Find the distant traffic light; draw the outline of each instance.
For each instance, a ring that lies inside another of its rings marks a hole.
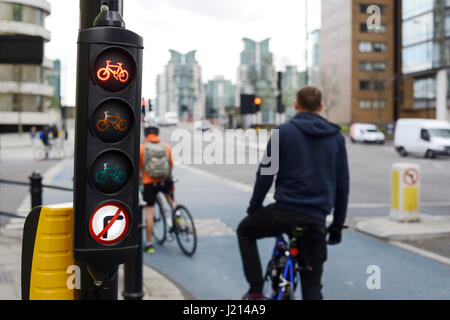
[[[256,112],[260,112],[261,110],[262,99],[259,97],[255,97],[254,102],[254,110],[255,114]]]
[[[148,104],[149,112],[152,112],[153,111],[152,107],[152,103],[151,99],[148,99]]]
[[[146,102],[144,98],[142,98],[141,107],[141,112],[143,117],[147,116],[146,115]]]
[[[133,258],[138,248],[138,235],[137,228],[139,184],[138,180],[140,136],[141,96],[142,61],[143,39],[138,35],[125,29],[120,14],[105,11],[93,28],[86,29],[79,31],[78,58],[75,160],[74,197],[74,243],[73,250],[75,260],[87,264],[96,280],[103,281],[107,275],[106,270],[124,263]],[[112,17],[119,20],[107,20]]]
[[[240,108],[241,114],[245,115],[246,114],[250,114],[254,113],[254,104],[255,96],[253,95],[241,94],[240,97]]]

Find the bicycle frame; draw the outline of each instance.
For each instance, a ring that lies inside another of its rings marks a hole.
[[[278,287],[278,291],[275,298],[274,294],[271,297],[272,300],[281,300],[283,292],[284,287],[291,284],[294,291],[297,285],[295,277],[295,273],[296,271],[295,266],[296,262],[292,257],[290,253],[290,247],[283,237],[279,236],[280,237],[276,237],[275,244],[273,251],[272,257],[272,261],[278,261],[278,257],[282,254],[286,256],[286,263],[282,272],[283,276],[279,279]],[[280,252],[279,247],[280,249],[281,245],[285,247],[284,252]]]

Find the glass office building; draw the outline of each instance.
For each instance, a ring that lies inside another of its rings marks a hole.
[[[450,0],[402,0],[402,73],[407,77],[414,77],[414,82],[413,86],[414,94],[414,109],[436,109],[436,103],[437,88],[436,77],[438,71],[450,66]]]

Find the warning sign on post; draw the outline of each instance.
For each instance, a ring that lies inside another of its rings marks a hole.
[[[127,233],[130,222],[129,219],[129,215],[122,205],[113,202],[104,204],[95,210],[91,217],[89,224],[89,227],[91,235],[98,243],[111,245],[119,242]]]
[[[408,169],[404,171],[403,180],[404,178],[404,183],[408,186],[414,186],[418,183],[419,179],[419,174],[418,170],[414,169]]]

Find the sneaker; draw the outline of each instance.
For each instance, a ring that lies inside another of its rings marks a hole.
[[[262,293],[253,293],[247,292],[242,298],[242,300],[266,300]]]
[[[147,245],[149,246],[145,246],[144,251],[149,254],[153,254],[155,251],[154,246],[152,245]]]

